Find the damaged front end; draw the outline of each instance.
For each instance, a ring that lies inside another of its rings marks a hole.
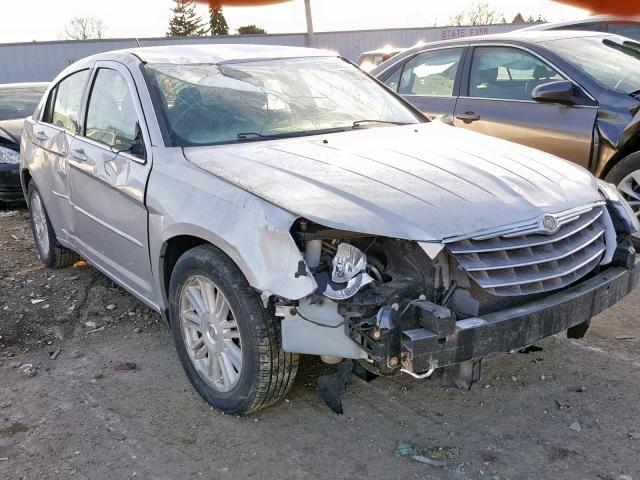
[[[447,239],[440,243],[394,239],[327,228],[304,219],[297,220],[290,231],[304,258],[306,268],[300,274],[313,276],[318,286],[314,294],[299,301],[275,299],[275,313],[282,318],[283,347],[286,351],[319,355],[328,363],[337,363],[345,358],[356,360],[361,367],[377,375],[389,375],[402,371],[422,379],[438,371],[440,378],[455,370],[451,383],[468,385],[479,376],[476,362],[486,356],[518,350],[554,333],[566,330],[573,336],[583,336],[591,317],[614,304],[635,287],[638,277],[635,253],[627,241],[630,228],[622,228],[619,219],[612,219],[610,206],[604,201],[538,219],[498,231]]]

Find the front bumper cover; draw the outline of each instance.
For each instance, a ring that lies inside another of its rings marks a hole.
[[[19,164],[0,164],[0,201],[10,203],[24,202],[24,197],[20,180],[19,169]]]
[[[629,268],[611,267],[583,282],[528,304],[457,322],[455,332],[447,337],[439,337],[437,333],[421,328],[404,331],[401,338],[402,360],[405,369],[415,373],[421,373],[434,369],[496,354],[508,353],[530,345],[542,339],[585,322],[616,303],[634,289],[640,277],[640,258],[635,256],[633,267]]]

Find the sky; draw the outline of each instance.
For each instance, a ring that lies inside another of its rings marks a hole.
[[[173,0],[57,0],[28,0],[12,1],[4,0],[0,33],[0,43],[41,41],[62,39],[66,24],[74,17],[95,17],[102,20],[107,26],[106,37],[150,37],[165,36]],[[390,2],[383,0],[311,0],[315,31],[349,30],[385,28],[421,27],[447,25],[450,17],[474,4],[473,0],[397,0]],[[286,33],[306,31],[306,26],[303,0],[293,0],[282,4],[259,7],[223,7],[232,34],[240,25],[255,24],[266,29],[268,33]],[[519,11],[526,17],[541,15],[551,21],[571,20],[585,17],[589,12],[546,0],[487,0],[490,5],[503,13],[509,22]],[[207,8],[199,5],[198,11],[206,16]]]

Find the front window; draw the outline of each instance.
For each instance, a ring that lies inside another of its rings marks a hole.
[[[537,57],[525,51],[509,47],[481,47],[475,49],[471,70],[469,84],[469,97],[507,100],[532,101],[532,91],[539,85],[550,82],[564,79],[559,73]]]
[[[14,87],[10,88],[0,89],[0,121],[25,118],[33,114],[39,103],[47,87]]]
[[[97,73],[92,89],[87,111],[85,133],[86,137],[121,151],[129,151],[136,140],[138,120],[130,90],[126,80],[120,73],[112,69],[100,68]]]
[[[418,123],[418,117],[391,93],[348,63],[334,57],[312,57],[209,64],[151,64],[146,66],[152,83],[159,95],[162,113],[169,132],[171,144],[175,146],[206,145],[270,138],[277,136],[293,136],[352,129],[355,122],[367,120],[367,126],[385,124],[378,122],[401,123]]]
[[[548,42],[555,52],[606,88],[628,94],[637,92],[640,88],[640,51],[632,46],[627,46],[620,42],[621,39],[614,37],[605,38],[599,37],[584,37],[559,40]]]

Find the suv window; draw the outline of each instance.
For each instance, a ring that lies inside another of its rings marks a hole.
[[[615,23],[609,23],[607,27],[607,31],[611,33],[627,37],[635,40],[640,41],[640,23],[620,22]]]
[[[450,48],[446,49],[424,52],[407,61],[400,79],[399,93],[405,95],[428,96],[452,96],[456,76],[464,48]]]
[[[97,73],[93,85],[87,111],[85,126],[85,136],[91,139],[122,151],[130,150],[136,139],[138,118],[135,111],[134,104],[126,79],[118,72],[112,69],[100,68]]]
[[[506,47],[476,47],[471,68],[469,84],[469,97],[511,100],[530,100],[534,88],[539,85],[564,78],[547,64],[532,54],[516,48]]]
[[[84,88],[89,74],[89,70],[83,70],[67,77],[58,83],[57,87],[53,89],[51,95],[55,95],[50,123],[63,128],[75,134],[78,132],[78,125]]]

